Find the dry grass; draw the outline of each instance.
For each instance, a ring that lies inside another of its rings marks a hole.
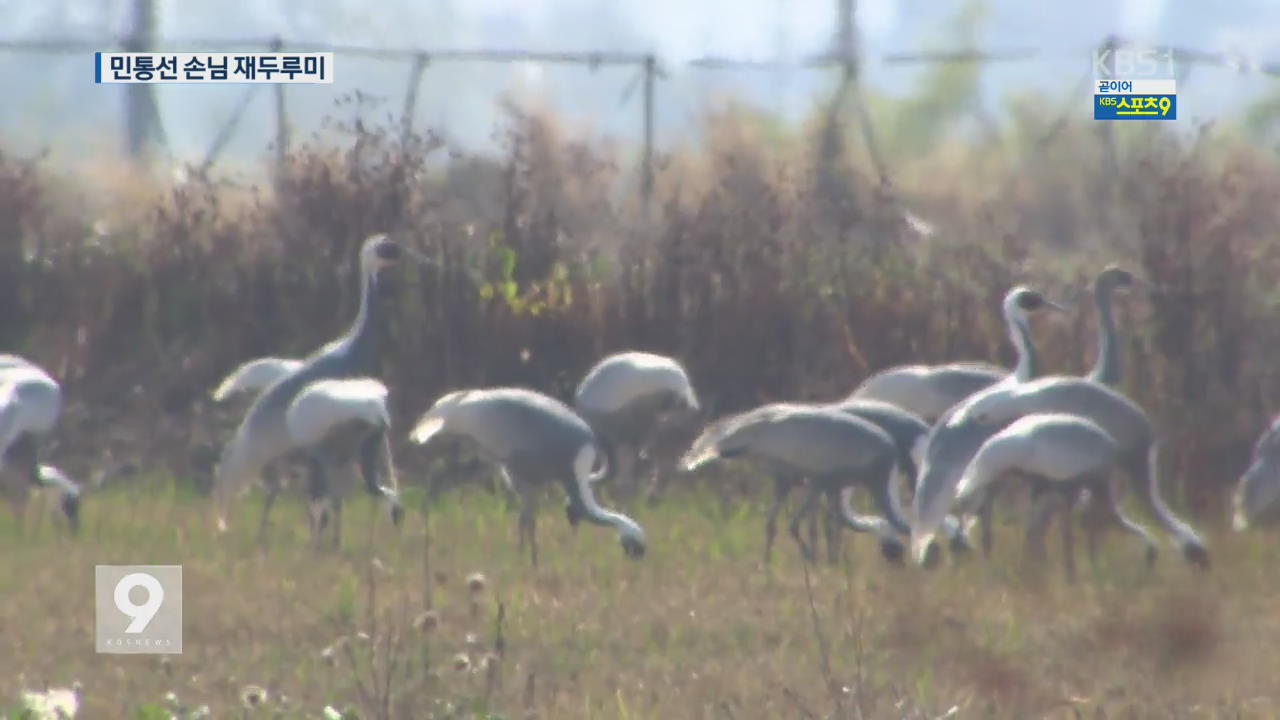
[[[367,717],[542,717],[710,718],[833,717],[938,718],[955,705],[964,718],[1088,717],[1272,717],[1280,708],[1272,670],[1280,660],[1280,626],[1269,608],[1279,588],[1270,574],[1257,571],[1280,560],[1268,538],[1215,537],[1220,561],[1210,576],[1196,577],[1171,554],[1148,575],[1136,550],[1115,538],[1097,573],[1069,588],[1055,566],[1042,578],[1019,573],[1014,528],[1005,528],[994,562],[929,571],[887,567],[863,537],[845,543],[844,565],[805,568],[789,541],[771,568],[760,567],[762,512],[744,507],[729,518],[707,516],[710,499],[694,494],[637,514],[653,541],[649,557],[627,562],[609,532],[591,527],[573,533],[554,511],[542,514],[543,567],[532,569],[514,547],[514,518],[494,496],[462,491],[444,496],[431,509],[431,560],[424,564],[424,517],[416,512],[397,535],[383,519],[370,535],[371,504],[358,497],[350,506],[344,551],[316,554],[306,546],[299,503],[280,506],[269,549],[253,547],[257,500],[244,500],[230,538],[214,540],[205,500],[141,481],[133,488],[108,491],[86,505],[85,537],[70,543],[36,510],[23,538],[6,515],[0,533],[7,550],[0,562],[6,652],[0,660],[0,697],[16,697],[19,688],[82,681],[86,717],[125,717],[173,692],[190,705],[209,704],[217,717],[235,714],[243,687],[259,685],[285,717],[315,717],[324,705],[359,707]],[[173,562],[184,565],[185,654],[179,656],[106,656],[93,653],[92,564]],[[468,575],[483,571],[487,585],[478,592],[468,587]],[[385,681],[386,715],[379,715],[378,677]],[[499,643],[495,621],[500,603],[504,611]],[[413,621],[429,608],[432,622]]]

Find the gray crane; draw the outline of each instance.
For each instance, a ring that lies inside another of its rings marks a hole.
[[[988,389],[961,403],[941,426],[933,428],[922,466],[914,500],[912,552],[918,563],[931,564],[937,557],[931,538],[953,503],[958,482],[985,441],[1022,416],[1040,413],[1065,413],[1092,420],[1115,440],[1121,452],[1120,464],[1149,514],[1165,529],[1188,562],[1197,567],[1209,567],[1209,556],[1206,544],[1190,526],[1173,514],[1164,502],[1159,490],[1158,447],[1148,415],[1129,399],[1111,389],[1082,377],[1049,376],[1026,383]],[[1125,525],[1145,539],[1148,564],[1155,561],[1157,549],[1151,534],[1133,522]]]
[[[1096,276],[1093,285],[1093,292],[1097,311],[1098,333],[1098,344],[1096,360],[1093,368],[1087,377],[1091,380],[1114,388],[1119,386],[1123,371],[1112,306],[1113,293],[1146,283],[1125,269],[1113,264],[1106,267]]]
[[[611,471],[599,440],[587,422],[564,403],[536,391],[511,387],[493,388],[456,390],[443,396],[419,419],[409,437],[412,442],[423,445],[436,436],[458,437],[471,444],[482,458],[499,466],[509,488],[520,498],[518,529],[521,548],[527,541],[533,565],[537,567],[536,518],[537,493],[548,483],[560,481],[567,495],[566,516],[573,527],[581,520],[615,528],[626,556],[640,559],[646,551],[646,536],[640,525],[626,515],[600,507],[590,486]]]
[[[1029,313],[1048,308],[1065,313],[1071,310],[1020,284],[1009,291],[1002,302],[1002,309],[1011,340],[1019,356],[1013,371],[986,363],[962,362],[939,365],[904,365],[881,370],[866,379],[852,393],[851,398],[872,399],[890,403],[912,412],[930,422],[936,422],[951,408],[964,399],[1001,381],[1027,381],[1039,373],[1039,359],[1030,338]]]
[[[1124,292],[1135,286],[1146,286],[1147,283],[1118,265],[1112,264],[1107,266],[1094,277],[1093,290],[1098,326],[1098,340],[1095,363],[1087,378],[1117,390],[1124,375],[1112,305],[1113,295],[1117,292]],[[1094,501],[1094,495],[1089,488],[1082,486],[1076,506],[1083,512],[1087,550],[1091,565],[1097,567],[1098,541],[1106,523],[1114,518],[1105,500],[1100,503]]]
[[[51,465],[41,464],[37,470],[39,487],[54,490],[58,495],[59,508],[65,517],[71,534],[78,534],[80,522],[79,512],[85,488],[59,468]],[[15,515],[23,518],[31,487],[30,479],[23,473],[4,472],[0,467],[0,492],[6,497]]]
[[[809,478],[809,491],[800,508],[790,521],[789,530],[807,560],[814,558],[814,551],[801,537],[800,524],[813,513],[823,494],[839,508],[846,525],[857,532],[873,531],[879,536],[882,553],[889,558],[902,557],[904,547],[898,535],[907,535],[910,531],[892,490],[893,473],[900,454],[891,436],[874,423],[847,412],[828,407],[790,403],[773,403],[718,421],[707,428],[680,460],[684,471],[692,471],[716,459],[747,458],[763,460],[789,476]],[[886,523],[867,522],[852,513],[849,493],[843,491],[856,483],[869,488]]]
[[[40,462],[40,444],[53,430],[61,413],[62,397],[60,384],[34,363],[15,355],[0,356],[0,469],[16,472],[24,479],[6,492],[16,512],[21,516],[30,487],[57,487],[62,492],[61,506],[73,533],[78,529],[79,511],[82,493],[80,487],[58,470]]]
[[[1093,288],[1099,334],[1096,359],[1088,379],[1117,389],[1122,375],[1122,368],[1112,307],[1113,292],[1127,289],[1142,282],[1127,270],[1113,264],[1107,266],[1094,277]],[[1094,494],[1081,483],[1075,507],[1081,509],[1086,528],[1086,539],[1090,564],[1097,566],[1097,544],[1102,527],[1116,517],[1104,501],[1100,505],[1092,501]],[[984,551],[990,553],[991,539],[991,515],[993,511],[994,495],[987,499],[975,503],[981,524]],[[1035,517],[1046,518],[1043,512],[1037,512]],[[1038,490],[1033,492],[1033,498],[1042,494]],[[1130,526],[1130,531],[1138,531]]]
[[[849,397],[842,401],[813,406],[831,408],[866,420],[878,426],[889,435],[896,448],[896,469],[901,478],[892,481],[891,490],[896,492],[900,482],[905,482],[913,492],[918,468],[930,427],[922,418],[897,406],[878,401]],[[769,563],[776,532],[777,518],[790,492],[804,483],[803,475],[780,468],[774,473],[774,496],[766,518],[765,562]],[[953,552],[962,552],[968,549],[967,540],[961,531],[958,521],[951,517],[944,528],[950,538]],[[877,532],[879,518],[872,519],[847,512],[841,518],[851,527],[862,532]],[[881,548],[890,559],[897,559],[905,548],[892,542],[884,542]],[[841,500],[841,508],[849,504],[851,498],[845,495]],[[828,535],[828,550],[833,550],[830,533]],[[895,499],[894,504],[901,508],[901,502]]]
[[[388,391],[385,385],[373,378],[348,378],[316,381],[304,386],[286,410],[286,424],[309,470],[308,489],[312,535],[318,547],[327,521],[332,518],[334,548],[341,545],[341,508],[350,488],[334,486],[331,468],[340,467],[352,458],[357,458],[369,495],[398,498],[398,484],[389,446],[390,414],[386,403]],[[391,504],[393,524],[400,525],[403,509],[397,501]],[[386,487],[378,485],[376,479],[384,473],[390,481]]]
[[[311,455],[314,464],[327,464],[330,460],[317,454],[314,447],[304,450],[291,432],[286,417],[289,407],[308,385],[323,380],[351,378],[368,375],[376,371],[378,325],[381,321],[389,279],[384,275],[400,262],[405,252],[401,245],[381,233],[365,240],[360,249],[360,305],[355,319],[347,332],[310,355],[300,367],[279,377],[257,396],[223,452],[216,471],[214,494],[219,532],[226,530],[226,513],[229,502],[252,481],[260,478],[265,467],[299,450]],[[386,502],[393,521],[397,521],[403,516],[398,496],[373,478],[366,477],[366,487]],[[274,495],[269,492],[265,498],[260,526],[260,538],[264,534]],[[390,443],[383,429],[377,442]]]
[[[1260,436],[1254,445],[1250,464],[1238,481],[1233,497],[1233,530],[1243,532],[1251,527],[1272,524],[1280,517],[1280,449],[1280,416],[1277,416]]]
[[[683,366],[673,358],[646,352],[628,351],[607,356],[590,369],[577,388],[574,397],[574,409],[592,428],[616,467],[613,475],[618,485],[628,491],[633,490],[637,480],[635,475],[640,453],[656,425],[665,416],[679,412],[696,412],[700,409],[697,396]]]
[[[1105,267],[1095,277],[1092,288],[1097,313],[1098,333],[1097,353],[1094,366],[1086,378],[1118,390],[1123,371],[1112,308],[1113,294],[1146,283],[1118,265],[1112,264]],[[1148,547],[1154,547],[1154,540],[1144,528],[1132,522],[1124,515],[1114,512],[1114,487],[1110,488],[1107,497],[1098,497],[1087,483],[1071,484],[1078,496],[1072,506],[1080,511],[1084,527],[1090,566],[1097,566],[1098,541],[1106,525],[1117,522],[1121,528],[1138,535]],[[990,521],[995,495],[977,503],[983,528],[984,547],[990,552]],[[1044,531],[1038,526],[1048,520],[1051,507],[1042,507],[1032,511],[1030,532]],[[1037,485],[1032,492],[1033,503],[1044,495],[1043,486]]]
[[[1065,572],[1069,583],[1075,580],[1075,569],[1071,512],[1080,489],[1088,487],[1102,506],[1117,512],[1110,482],[1111,471],[1121,456],[1115,440],[1093,421],[1072,415],[1049,413],[1022,416],[983,443],[957,484],[954,507],[962,511],[977,497],[987,498],[996,493],[1014,476],[1029,480],[1036,492],[1048,499],[1060,501],[1064,515],[1062,523]],[[1045,559],[1043,522],[1028,523],[1027,547],[1036,560]],[[1047,502],[1040,505],[1046,515],[1054,508]]]
[[[926,448],[963,401],[989,391],[1030,380],[1041,375],[1040,359],[1031,336],[1028,314],[1042,308],[1049,308],[1064,314],[1070,312],[1069,308],[1044,298],[1042,294],[1026,286],[1019,285],[1010,289],[1003,299],[1002,308],[1011,341],[1018,353],[1018,360],[1013,371],[1006,374],[973,393],[963,396],[959,394],[970,387],[964,383],[954,382],[948,387],[945,380],[930,380],[936,399],[943,397],[936,389],[944,386],[948,391],[946,396],[954,399],[936,417],[926,443]],[[981,523],[983,554],[989,554],[992,542],[991,525],[992,505],[986,503],[977,516]],[[965,533],[968,527],[956,524],[953,518],[948,518],[944,527],[952,542],[952,550],[969,548],[967,537],[957,539],[954,533]],[[897,383],[904,388],[911,388],[911,383],[900,379]],[[976,452],[978,445],[973,445],[968,452]],[[943,373],[940,377],[947,377],[948,373]],[[859,396],[859,392],[855,390],[854,396]]]

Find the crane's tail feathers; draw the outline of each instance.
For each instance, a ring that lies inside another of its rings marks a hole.
[[[679,464],[682,469],[687,472],[694,471],[718,457],[718,447],[714,446],[703,448],[694,448],[682,457]]]
[[[415,443],[420,444],[424,444],[434,435],[438,433],[443,429],[445,422],[442,417],[428,417],[422,419],[415,427],[410,434],[410,440]]]
[[[247,362],[239,367],[222,381],[212,394],[214,401],[222,402],[237,392],[251,390],[264,390],[282,377],[296,371],[303,363],[298,360],[270,357],[266,357]]]
[[[686,403],[691,410],[696,411],[700,411],[701,409],[697,395],[692,386],[686,383],[683,388],[683,392]]]

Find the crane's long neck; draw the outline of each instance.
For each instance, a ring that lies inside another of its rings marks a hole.
[[[1145,454],[1138,457],[1139,462],[1131,474],[1135,492],[1146,509],[1152,516],[1172,537],[1181,548],[1194,547],[1203,548],[1205,543],[1189,525],[1174,514],[1164,501],[1159,488],[1158,455],[1158,444],[1152,443]]]
[[[378,348],[378,325],[382,315],[376,295],[377,291],[377,283],[374,277],[374,271],[370,269],[363,269],[361,280],[361,296],[359,308],[355,319],[345,336],[346,349],[353,360],[353,364],[363,372],[372,372]]]
[[[1110,386],[1118,385],[1121,377],[1121,367],[1111,300],[1111,290],[1101,285],[1096,285],[1094,290],[1098,319],[1098,350],[1095,365],[1088,379]]]
[[[1039,374],[1039,362],[1037,353],[1031,339],[1030,331],[1025,314],[1017,313],[1010,313],[1006,318],[1011,341],[1014,345],[1018,354],[1018,360],[1013,374],[1017,382],[1021,383],[1030,381]]]
[[[592,478],[590,466],[594,464],[596,453],[594,449],[589,453],[581,453],[575,465],[573,481],[565,483],[566,491],[571,505],[588,521],[601,526],[612,526],[622,534],[643,535],[637,523],[625,515],[602,507],[596,500],[590,486]],[[604,472],[610,472],[607,467]]]

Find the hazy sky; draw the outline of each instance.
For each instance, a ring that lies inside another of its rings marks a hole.
[[[209,0],[160,0],[160,34],[166,39],[269,36],[390,47],[612,49],[656,52],[673,74],[657,88],[660,142],[688,134],[709,97],[731,93],[799,117],[829,86],[829,76],[812,72],[708,71],[680,67],[700,54],[765,59],[821,52],[830,40],[836,0],[384,0],[375,4],[360,0],[258,0],[234,4]],[[986,49],[1039,47],[1042,57],[1025,63],[988,66],[983,82],[985,103],[995,109],[1006,91],[1031,85],[1065,93],[1089,67],[1089,49],[1110,31],[1206,50],[1237,50],[1268,60],[1280,60],[1280,4],[1271,0],[1063,0],[1059,2],[988,0],[991,13],[980,42]],[[636,138],[640,127],[639,92],[622,95],[636,74],[634,70],[440,63],[428,69],[420,92],[419,121],[443,128],[454,141],[473,148],[488,144],[497,118],[495,100],[505,91],[553,105],[575,123],[614,135]],[[0,111],[0,141],[28,148],[44,144],[74,156],[90,145],[120,146],[120,87],[92,84],[92,57],[38,57],[0,54],[0,79],[13,97]],[[858,17],[868,63],[866,80],[883,91],[897,92],[913,78],[910,71],[876,62],[876,56],[936,45],[941,26],[963,0],[859,0]],[[105,27],[117,34],[127,28],[130,0],[0,0],[0,37],[98,36]],[[244,91],[244,86],[162,86],[159,90],[162,114],[172,146],[181,157],[200,158]],[[398,110],[405,90],[408,64],[338,57],[334,86],[299,86],[288,89],[291,118],[303,134],[316,127],[339,94],[358,87],[389,99],[385,112]],[[1269,89],[1273,80],[1202,67],[1180,89],[1180,117],[1220,117]],[[250,156],[261,152],[272,133],[269,93],[260,90],[229,152]],[[1081,97],[1081,114],[1090,113],[1088,96]]]

